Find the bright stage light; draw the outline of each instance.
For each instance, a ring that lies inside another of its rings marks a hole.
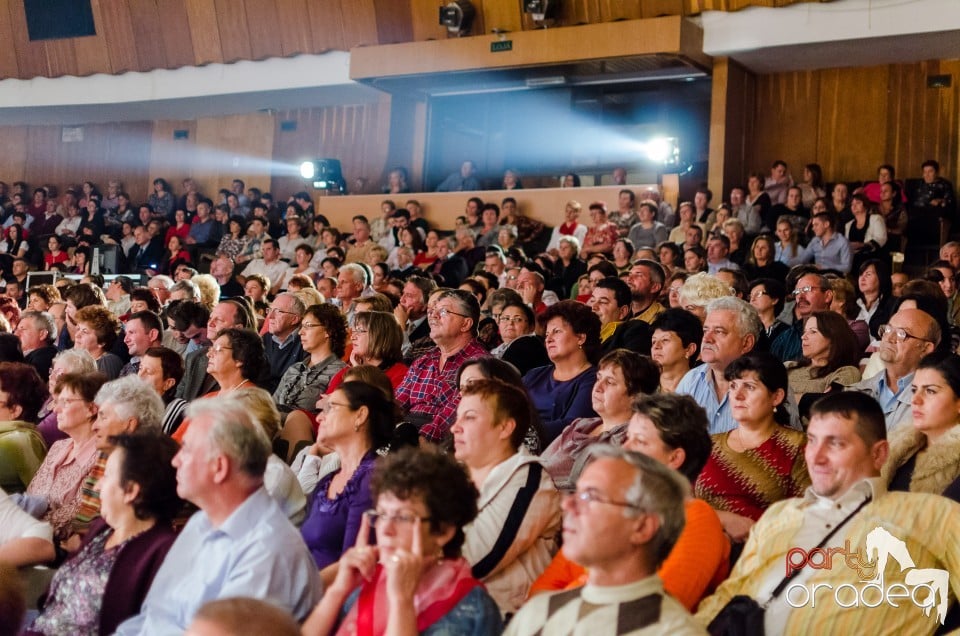
[[[304,180],[310,180],[314,178],[315,172],[315,163],[311,161],[304,161],[300,166],[300,173]]]

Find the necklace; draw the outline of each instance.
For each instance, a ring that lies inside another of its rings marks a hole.
[[[229,389],[225,390],[221,390],[221,393],[228,393],[233,391],[237,389],[246,383],[250,381],[246,379],[245,379],[233,387]]]

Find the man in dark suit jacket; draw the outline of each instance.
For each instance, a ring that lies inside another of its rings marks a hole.
[[[19,339],[26,363],[31,365],[35,368],[42,379],[46,379],[49,375],[53,359],[59,353],[54,343],[56,332],[56,327],[53,317],[47,312],[29,310],[22,313],[15,332]]]
[[[160,241],[150,236],[146,228],[139,225],[134,231],[135,245],[131,248],[128,256],[127,271],[133,273],[145,273],[149,270],[157,271],[163,257],[163,248]]]
[[[462,256],[452,253],[456,245],[456,239],[451,237],[439,241],[437,249],[438,255],[438,260],[428,271],[440,277],[444,286],[456,289],[469,274],[467,262]]]

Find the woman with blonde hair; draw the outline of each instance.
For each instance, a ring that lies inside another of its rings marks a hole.
[[[200,302],[210,310],[219,302],[220,296],[220,286],[214,277],[209,274],[198,274],[190,279],[198,287],[201,296]]]
[[[775,230],[776,235],[779,240],[775,247],[775,260],[784,264],[789,267],[800,264],[801,260],[800,257],[803,249],[799,246],[797,232],[790,220],[788,216],[782,216],[777,219]]]
[[[734,295],[731,287],[714,276],[701,271],[687,278],[680,290],[679,307],[696,315],[702,323],[706,316],[706,307],[713,299]]]
[[[295,526],[299,527],[303,521],[306,513],[306,497],[300,485],[296,475],[286,463],[274,453],[270,453],[263,479],[265,488]],[[272,442],[276,439],[281,427],[281,416],[270,394],[264,389],[257,387],[246,387],[236,391],[233,395],[246,406],[248,411]]]

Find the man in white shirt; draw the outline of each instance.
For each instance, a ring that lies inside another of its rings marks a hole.
[[[269,279],[272,287],[271,293],[279,293],[279,286],[288,270],[288,265],[280,259],[280,249],[275,239],[268,238],[263,240],[261,244],[262,258],[256,258],[250,261],[241,273],[239,278],[244,279],[251,274],[256,273],[262,274]]]

